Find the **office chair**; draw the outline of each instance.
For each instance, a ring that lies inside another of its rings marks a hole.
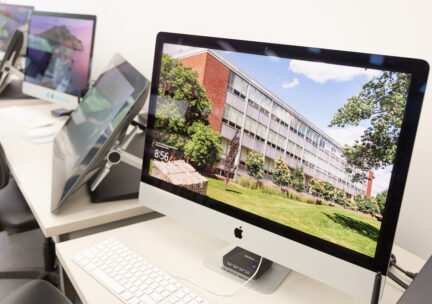
[[[39,280],[34,280],[17,289],[11,294],[4,299],[0,304],[37,304],[41,303],[48,304],[72,304],[59,290],[52,285],[45,281]]]
[[[26,201],[17,185],[15,180],[10,175],[4,151],[0,143],[0,232],[5,231],[9,234],[19,233],[39,228],[38,224],[31,211]],[[44,242],[44,259],[45,265],[44,269],[40,268],[24,268],[0,269],[0,279],[45,279],[58,286],[58,275],[54,272],[55,268],[55,250],[53,241],[47,237]]]

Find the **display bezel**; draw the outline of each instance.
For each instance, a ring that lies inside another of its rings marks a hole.
[[[162,32],[157,35],[152,80],[149,110],[148,124],[141,181],[227,215],[326,253],[372,271],[386,274],[393,243],[414,144],[429,70],[429,66],[426,61],[417,59],[315,48],[219,38]],[[227,50],[252,54],[263,55],[268,54],[268,50],[282,57],[341,65],[407,73],[412,75],[406,106],[387,197],[387,203],[382,222],[375,255],[373,258],[355,251],[289,227],[266,219],[251,213],[153,177],[148,174],[150,167],[152,138],[151,134],[155,121],[156,100],[158,95],[160,69],[163,47],[165,43],[220,50]]]

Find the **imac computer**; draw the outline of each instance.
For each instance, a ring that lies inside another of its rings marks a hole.
[[[125,137],[128,126],[144,105],[150,89],[150,82],[142,75],[120,55],[116,55],[105,70],[99,77],[84,97],[78,108],[73,111],[69,119],[56,136],[53,145],[52,192],[51,212],[57,213],[65,201],[81,186],[104,165],[105,158],[110,149]]]
[[[0,56],[2,59],[8,47],[9,43],[13,36],[16,30],[20,30],[21,32],[26,33],[28,29],[28,22],[30,18],[31,13],[33,10],[33,6],[28,6],[5,4],[0,4]],[[20,55],[25,52],[25,47],[20,51]]]
[[[30,19],[25,69],[25,76],[23,84],[23,93],[40,99],[44,99],[60,105],[64,108],[73,109],[77,107],[79,101],[86,93],[89,88],[92,57],[96,20],[96,16],[86,15],[66,14],[34,11]]]
[[[139,202],[145,206],[277,263],[370,302],[376,276],[386,276],[429,70],[428,64],[422,60],[390,56],[169,33],[158,33],[156,44]]]

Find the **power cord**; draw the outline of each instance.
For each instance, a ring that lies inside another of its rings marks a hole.
[[[263,259],[261,255],[259,263],[256,270],[252,276],[247,280],[239,286],[234,289],[233,291],[224,293],[214,291],[202,285],[184,277],[176,275],[171,275],[178,279],[189,282],[190,283],[203,289],[213,294],[218,296],[227,297],[231,296],[235,294],[241,289],[245,286],[253,279],[254,279],[258,272],[261,266]]]

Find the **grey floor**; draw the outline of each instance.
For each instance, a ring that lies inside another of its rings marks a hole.
[[[38,229],[23,233],[11,235],[8,236],[5,232],[0,232],[0,271],[2,268],[21,267],[43,267],[43,244],[44,238],[42,232]],[[9,294],[29,280],[10,280],[0,279],[0,302]]]

